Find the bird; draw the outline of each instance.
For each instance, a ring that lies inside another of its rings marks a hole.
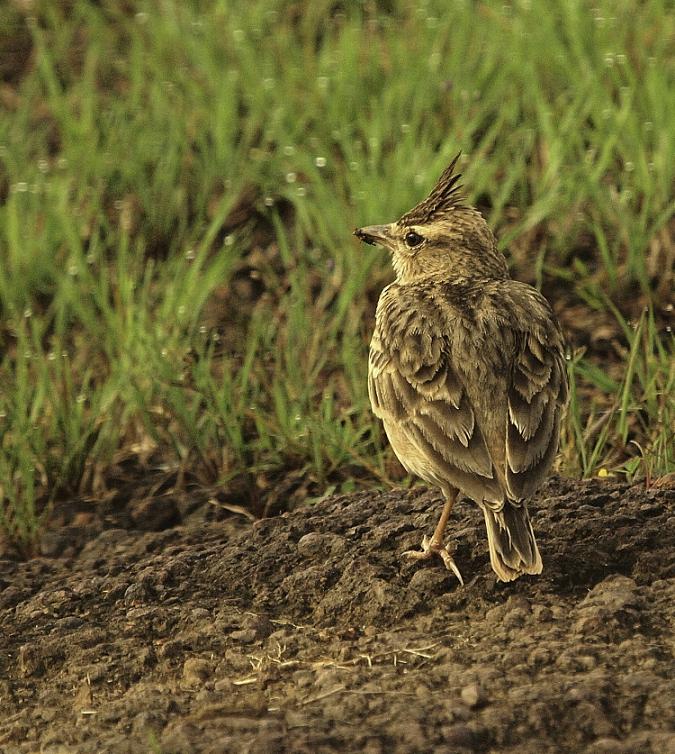
[[[395,222],[358,228],[353,233],[365,243],[389,250],[396,279],[382,290],[378,303],[368,362],[368,391],[373,413],[382,421],[390,446],[407,472],[440,489],[445,503],[432,537],[424,536],[421,550],[407,550],[403,555],[418,561],[438,556],[463,586],[463,577],[453,557],[454,548],[443,539],[452,508],[460,494],[474,501],[484,514],[491,567],[500,581],[509,582],[524,574],[540,574],[544,567],[526,504],[546,478],[557,453],[561,424],[569,394],[563,333],[547,300],[536,288],[511,278],[506,260],[482,214],[466,202],[456,169],[461,152],[450,162],[427,197]]]

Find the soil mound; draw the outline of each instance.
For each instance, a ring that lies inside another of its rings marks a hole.
[[[554,478],[532,503],[534,526],[544,561],[544,575],[498,584],[490,568],[481,512],[469,502],[458,506],[448,528],[466,584],[465,588],[437,562],[414,563],[400,559],[400,551],[417,547],[424,532],[431,534],[442,504],[436,493],[419,491],[342,495],[253,525],[233,519],[152,532],[114,528],[104,530],[68,557],[0,561],[0,752],[288,752],[428,752],[452,754],[471,752],[622,754],[675,752],[675,688],[673,659],[675,614],[675,496],[672,490],[634,487],[612,481],[577,482]]]

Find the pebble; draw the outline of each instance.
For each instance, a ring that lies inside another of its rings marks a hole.
[[[234,631],[230,633],[229,638],[234,641],[244,644],[249,644],[255,642],[256,638],[256,632],[254,628],[250,628],[246,629],[242,629]]]
[[[301,537],[297,544],[298,551],[301,556],[309,558],[320,556],[336,555],[344,552],[347,546],[346,540],[341,536],[330,534],[323,534],[316,532],[311,532]]]
[[[460,696],[463,702],[468,706],[472,708],[476,707],[484,701],[484,696],[480,687],[477,683],[473,683],[462,688]]]

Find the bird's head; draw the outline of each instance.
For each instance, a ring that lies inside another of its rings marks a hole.
[[[481,214],[475,209],[464,204],[460,193],[459,174],[454,173],[459,153],[443,173],[427,198],[393,223],[360,228],[354,231],[355,235],[366,243],[383,246],[391,252],[393,266],[398,280],[403,283],[412,282],[428,276],[444,276],[449,279],[508,278],[507,262],[497,248],[494,236]]]

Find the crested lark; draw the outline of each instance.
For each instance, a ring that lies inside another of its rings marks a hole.
[[[428,197],[394,223],[356,229],[355,234],[363,241],[385,247],[390,251],[397,280],[384,289],[378,303],[375,329],[370,347],[368,386],[373,411],[382,421],[391,446],[407,471],[440,488],[446,503],[432,538],[423,537],[422,550],[403,553],[418,560],[436,555],[464,582],[442,535],[458,492],[474,500],[484,513],[492,568],[501,581],[511,581],[523,573],[540,574],[542,562],[528,514],[527,499],[544,480],[557,451],[561,416],[568,394],[562,334],[546,299],[529,285],[510,279],[504,256],[497,249],[495,237],[479,212],[463,203],[455,167],[459,154],[444,172]]]

